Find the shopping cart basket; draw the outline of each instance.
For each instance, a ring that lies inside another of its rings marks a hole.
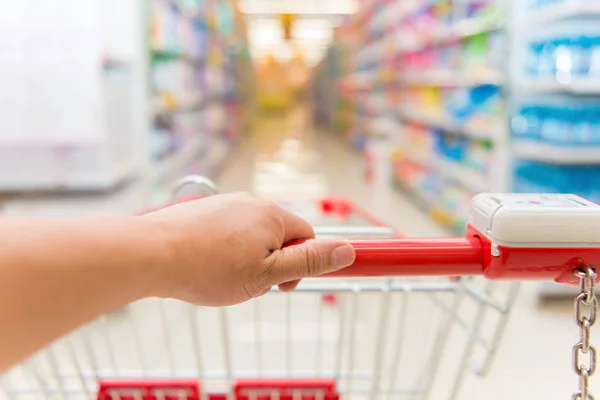
[[[8,399],[188,400],[336,400],[340,398],[399,399],[456,398],[469,372],[485,376],[497,350],[517,288],[517,283],[500,283],[473,277],[484,273],[487,278],[525,279],[532,278],[584,283],[577,304],[593,305],[589,318],[582,306],[578,313],[583,339],[574,347],[575,366],[582,378],[581,391],[574,398],[587,399],[587,376],[593,374],[595,350],[589,343],[589,329],[595,319],[594,273],[589,264],[598,262],[598,243],[581,248],[556,243],[542,252],[522,238],[521,247],[504,241],[508,223],[515,220],[507,210],[516,209],[518,218],[535,222],[535,205],[523,206],[523,198],[483,196],[476,200],[467,238],[403,240],[396,231],[345,199],[331,198],[313,203],[322,213],[314,228],[318,236],[349,236],[357,252],[356,264],[326,279],[306,279],[294,293],[282,293],[275,288],[268,295],[237,306],[216,309],[194,307],[174,300],[146,299],[97,320],[42,351],[3,376],[1,390]],[[216,193],[215,185],[201,177],[193,177],[180,182],[179,187],[192,184]],[[566,213],[581,230],[594,218]],[[576,197],[559,197],[563,202],[576,201],[583,211],[597,207]],[[551,201],[544,197],[524,197],[525,202],[541,203]],[[590,356],[590,367],[578,364],[581,353]],[[577,239],[578,232],[567,232],[564,241]],[[499,241],[487,241],[487,233]],[[558,219],[545,219],[556,226]],[[564,208],[573,211],[573,203]]]

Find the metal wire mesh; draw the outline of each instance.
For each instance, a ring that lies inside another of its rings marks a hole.
[[[457,398],[466,375],[470,371],[482,376],[488,372],[497,349],[518,287],[517,283],[496,283],[470,278],[389,279],[375,278],[346,280],[329,278],[305,280],[293,293],[282,293],[275,289],[265,296],[240,305],[219,309],[196,307],[173,300],[145,299],[104,316],[40,352],[25,363],[4,374],[0,380],[0,395],[9,400],[85,400],[95,398],[101,379],[191,378],[200,380],[203,400],[210,393],[231,393],[232,383],[238,378],[335,378],[342,397],[361,400]],[[369,227],[369,222],[352,215],[341,220],[334,215],[326,216],[313,209],[311,222],[317,227]],[[386,232],[374,231],[375,238]],[[302,393],[295,393],[294,398],[302,399]]]
[[[101,318],[41,352],[2,377],[2,390],[8,399],[90,399],[95,396],[98,380],[104,378],[186,377],[201,379],[203,393],[228,392],[233,380],[239,378],[295,377],[300,378],[335,377],[341,394],[353,399],[452,398],[459,394],[460,383],[469,369],[483,375],[489,368],[516,291],[515,284],[481,284],[475,280],[396,280],[367,279],[358,281],[328,280],[310,280],[303,283],[295,293],[287,294],[276,291],[246,304],[221,309],[199,308],[171,300],[151,299],[138,302]],[[497,314],[493,324],[485,318],[489,314]],[[483,358],[476,359],[477,351],[483,351]]]

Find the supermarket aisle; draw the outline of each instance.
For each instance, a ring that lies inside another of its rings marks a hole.
[[[380,218],[398,227],[403,234],[414,236],[447,236],[448,232],[432,221],[403,194],[386,184],[370,184],[365,181],[364,164],[360,155],[343,141],[331,134],[315,131],[309,122],[309,115],[305,108],[299,107],[287,115],[273,115],[258,119],[253,132],[249,139],[238,148],[237,153],[231,156],[230,161],[219,177],[217,182],[222,191],[227,192],[241,190],[252,191],[252,176],[256,163],[260,160],[272,156],[284,140],[289,138],[298,139],[317,153],[318,159],[316,169],[327,181],[328,194],[343,196],[374,213]]]

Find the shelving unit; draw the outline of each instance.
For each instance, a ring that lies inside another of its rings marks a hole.
[[[567,146],[563,146],[524,140],[517,140],[512,142],[512,155],[518,159],[525,159],[531,161],[538,161],[547,163],[573,165],[587,165],[600,164],[600,151],[597,147]]]
[[[208,92],[204,79],[205,69],[207,65],[208,43],[211,33],[206,22],[209,15],[209,8],[202,8],[199,2],[191,3],[194,10],[186,12],[179,2],[172,0],[152,0],[149,4],[148,33],[148,49],[149,59],[148,74],[149,78],[148,97],[150,101],[149,114],[150,135],[148,148],[149,178],[153,182],[171,178],[187,167],[194,157],[200,157],[200,150],[207,147],[207,138],[202,135],[203,122],[202,113],[206,106],[203,102]]]
[[[244,115],[240,111],[240,105],[247,101],[248,94],[247,83],[251,78],[248,73],[240,74],[242,68],[251,71],[249,58],[244,61],[243,54],[248,52],[248,45],[243,24],[233,1],[191,0],[184,4],[175,0],[151,0],[149,12],[149,78],[148,96],[150,103],[148,119],[151,133],[149,147],[151,151],[148,179],[157,188],[165,189],[174,179],[185,174],[194,173],[212,176],[218,171],[243,130]],[[232,121],[243,121],[235,126]]]
[[[600,123],[596,117],[600,108],[600,88],[597,71],[597,53],[600,40],[600,1],[563,0],[551,2],[528,2],[515,4],[512,30],[513,64],[511,68],[510,90],[511,96],[511,146],[512,182],[511,189],[518,191],[565,192],[577,194],[596,202],[600,201],[600,193],[597,188],[600,181],[600,143],[597,127]],[[541,297],[573,296],[576,291],[553,284],[541,284]]]
[[[412,71],[408,71],[401,75],[400,80],[400,84],[406,86],[425,86],[448,87],[469,87],[481,85],[495,85],[500,86],[504,84],[504,75],[498,71],[490,71],[476,75],[470,75],[450,69],[427,69],[429,70]]]
[[[509,136],[506,97],[502,89],[509,79],[506,52],[505,1],[474,2],[467,0],[432,1],[428,0],[392,1],[371,1],[343,25],[336,38],[336,45],[347,46],[346,57],[340,62],[347,67],[329,78],[339,88],[347,110],[338,110],[335,104],[323,105],[339,115],[349,112],[345,119],[343,136],[361,151],[365,151],[370,137],[383,135],[388,138],[391,150],[390,162],[393,166],[396,183],[424,206],[433,218],[457,230],[464,229],[468,205],[473,195],[482,191],[506,191],[508,170],[496,161],[504,157]],[[387,124],[389,132],[385,135],[372,121],[392,121]],[[327,67],[323,65],[316,75],[324,74]]]
[[[600,0],[536,0],[487,2],[496,10],[464,18],[447,11],[466,4],[470,0],[440,1],[415,0],[402,2],[373,0],[339,30],[335,45],[346,47],[345,52],[326,60],[317,73],[317,80],[327,82],[329,89],[341,87],[341,94],[317,99],[321,113],[332,118],[318,120],[325,128],[340,127],[336,132],[364,152],[370,139],[385,137],[394,148],[390,157],[395,176],[394,184],[420,204],[432,218],[456,231],[464,229],[469,202],[474,194],[484,191],[570,192],[600,203],[600,50]],[[449,100],[443,94],[489,86],[498,88],[498,101],[489,113],[470,119],[456,113],[455,104],[464,101],[464,96]],[[493,60],[488,64],[463,62],[478,40],[491,34],[505,42],[480,59]],[[574,290],[553,284],[542,284],[541,297],[573,297]],[[388,121],[382,135],[381,120]],[[459,54],[458,62],[454,61],[453,54]],[[333,70],[331,65],[344,65]]]
[[[473,12],[463,12],[476,2],[468,0],[431,1],[419,0],[402,2],[375,0],[366,5],[339,30],[335,44],[347,46],[345,53],[337,63],[346,66],[329,75],[330,87],[342,89],[337,99],[318,103],[334,115],[343,116],[342,136],[359,150],[364,152],[371,137],[382,135],[381,128],[374,129],[374,121],[389,120],[387,137],[393,150],[390,156],[396,177],[404,191],[411,192],[436,219],[453,227],[464,226],[468,203],[474,194],[483,191],[525,191],[574,192],[597,201],[600,197],[593,171],[600,173],[600,118],[600,87],[598,83],[600,76],[600,2],[592,0],[525,1],[521,2],[479,1]],[[584,62],[591,63],[594,73],[581,73]],[[322,80],[327,68],[327,60],[317,74]],[[538,75],[525,71],[534,67],[544,68]]]
[[[563,0],[544,5],[530,12],[522,20],[529,27],[536,25],[540,26],[546,24],[581,16],[600,16],[600,4],[594,0],[590,1],[574,0]]]
[[[515,169],[512,181],[516,190],[527,190],[530,186],[549,192],[571,192],[596,201],[600,200],[594,179],[596,174],[600,175],[600,142],[596,137],[596,127],[600,122],[595,118],[600,107],[600,87],[596,73],[596,42],[600,43],[600,1],[563,0],[547,4],[518,5],[515,9],[512,43],[514,48],[511,82],[512,158]]]
[[[600,95],[600,81],[596,78],[571,78],[567,81],[563,82],[558,81],[556,78],[535,78],[521,84],[520,88],[526,91],[540,93],[558,93],[562,92],[575,95]]]
[[[343,137],[362,151],[369,148],[367,144],[374,136],[387,138],[394,149],[390,157],[397,185],[423,206],[432,217],[456,230],[464,228],[469,202],[474,194],[484,191],[569,192],[600,202],[600,102],[600,2],[595,0],[520,1],[516,2],[490,1],[478,11],[466,16],[454,10],[464,9],[469,0],[438,1],[416,0],[407,2],[375,1],[369,3],[340,30],[347,37],[337,40],[349,46],[342,63],[347,67],[330,76],[331,87],[341,86],[344,102],[320,104],[345,118]],[[545,285],[543,295],[553,295],[554,285]],[[391,121],[383,134],[381,120]]]
[[[416,37],[410,35],[401,38],[397,41],[398,45],[397,51],[401,54],[412,53],[424,50],[434,46],[442,46],[454,43],[470,37],[499,30],[503,28],[503,24],[493,19],[487,18],[475,17],[458,21],[447,26],[439,26],[428,32],[423,36],[424,32],[420,32]]]
[[[474,139],[484,139],[493,140],[501,137],[506,134],[506,124],[503,120],[475,121],[461,124],[455,121],[450,117],[446,115],[423,111],[416,107],[406,106],[399,109],[396,113],[405,121],[423,125],[462,135]]]

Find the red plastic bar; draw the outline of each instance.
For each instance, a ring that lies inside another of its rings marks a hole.
[[[243,391],[262,390],[276,390],[279,392],[297,390],[320,390],[326,393],[332,393],[336,392],[336,381],[333,379],[321,379],[317,378],[307,379],[269,379],[259,378],[257,379],[240,379],[235,382],[234,387],[234,393],[239,396]]]
[[[321,200],[319,203],[321,211],[324,215],[331,214],[337,215],[344,220],[353,215],[362,219],[371,225],[375,226],[388,227],[395,229],[385,222],[363,208],[351,202],[344,198],[338,197],[330,197]],[[396,231],[396,237],[402,237],[403,235]]]
[[[237,381],[234,386],[234,392],[236,400],[250,400],[254,399],[259,400],[293,400],[297,399],[302,400],[339,400],[340,396],[336,389],[336,381],[333,379],[321,379],[317,378],[309,379],[260,379],[242,379]]]
[[[199,384],[197,380],[189,379],[145,379],[143,380],[104,380],[99,382],[99,388],[96,399],[99,400],[200,400],[200,395]]]
[[[373,240],[349,240],[356,252],[356,260],[352,266],[325,276],[338,277],[381,276],[471,276],[483,274],[483,247],[479,238],[475,237],[468,238],[440,238]]]
[[[339,400],[341,395],[337,392],[335,379],[314,378],[310,379],[271,379],[258,378],[237,380],[232,387],[233,397],[224,392],[206,394],[206,400],[225,400],[229,399],[244,400]],[[200,384],[198,380],[190,379],[152,379],[124,380],[115,379],[100,381],[96,400],[200,400]]]

